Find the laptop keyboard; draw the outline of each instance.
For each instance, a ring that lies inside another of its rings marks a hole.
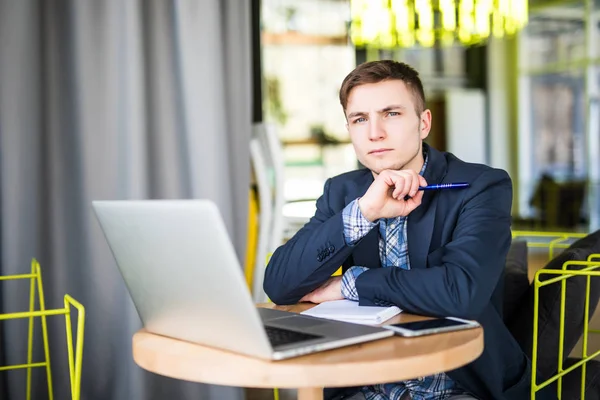
[[[270,342],[273,347],[275,347],[304,341],[321,338],[322,336],[298,332],[280,328],[277,328],[269,326],[265,326],[266,331]]]

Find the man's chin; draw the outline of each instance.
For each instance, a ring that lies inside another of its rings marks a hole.
[[[404,169],[402,165],[398,163],[379,163],[377,164],[373,164],[369,166],[365,165],[372,172],[377,175],[381,173],[382,171],[387,170],[399,170]]]

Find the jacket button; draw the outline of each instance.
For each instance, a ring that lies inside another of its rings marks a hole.
[[[323,257],[320,255],[317,257],[317,261],[321,262],[322,260],[323,262]]]
[[[329,246],[328,250],[331,254],[332,253],[335,251],[335,248],[332,244],[331,246]]]

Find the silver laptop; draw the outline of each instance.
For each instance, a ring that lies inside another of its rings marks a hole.
[[[206,200],[147,200],[143,201],[93,201],[93,207],[145,328],[153,333],[266,359],[278,360],[391,336],[394,332],[382,328],[321,319],[277,310],[256,308],[247,287],[242,270],[218,209],[213,202]],[[246,229],[243,223],[237,229]]]

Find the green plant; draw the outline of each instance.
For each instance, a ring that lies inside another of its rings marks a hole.
[[[281,98],[281,87],[279,78],[275,77],[265,77],[265,104],[264,106],[267,118],[271,119],[277,122],[282,126],[287,122],[288,115],[284,109]]]

